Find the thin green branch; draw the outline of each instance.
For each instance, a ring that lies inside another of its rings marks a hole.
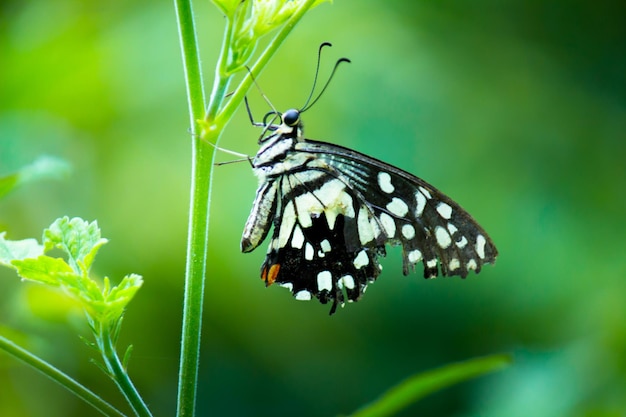
[[[152,415],[150,411],[133,384],[124,368],[115,348],[111,333],[107,325],[103,325],[101,333],[97,336],[99,339],[98,343],[101,348],[103,357],[107,366],[108,371],[112,374],[113,379],[135,413],[138,417],[151,417]]]
[[[213,88],[210,96],[209,103],[204,120],[209,121],[214,119],[221,105],[226,94],[226,91],[232,77],[227,75],[224,70],[226,64],[228,59],[228,52],[233,33],[233,23],[232,19],[228,18],[224,34],[220,55],[216,64]],[[216,137],[212,139],[218,139]]]
[[[103,415],[113,417],[124,417],[125,415],[110,404],[63,372],[4,337],[0,335],[0,348],[9,354],[25,363],[62,386],[75,395],[93,407]]]

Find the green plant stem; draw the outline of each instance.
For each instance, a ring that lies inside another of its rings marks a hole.
[[[9,354],[25,363],[56,382],[93,407],[105,416],[120,417],[124,417],[124,414],[105,401],[97,395],[64,373],[38,357],[7,339],[0,335],[0,348]]]
[[[205,270],[208,240],[208,214],[213,155],[214,149],[201,139],[198,121],[204,117],[206,102],[200,65],[199,50],[191,0],[175,0],[175,7],[177,18],[189,107],[192,145],[191,196],[189,218],[182,329],[177,404],[177,417],[189,417],[194,416],[197,389],[198,369]]]
[[[199,134],[197,121],[203,117],[206,106],[206,101],[204,93],[204,87],[200,64],[200,59],[197,39],[191,0],[175,0],[175,9],[177,17],[183,64],[183,67],[188,98],[191,132],[193,137]]]
[[[228,22],[221,51],[209,104],[206,105],[200,67],[199,51],[192,9],[191,0],[175,0],[188,96],[191,121],[192,141],[192,173],[190,211],[189,216],[187,262],[186,267],[178,394],[177,417],[194,417],[197,390],[199,353],[201,336],[201,324],[207,254],[212,177],[216,148],[209,144],[217,144],[225,127],[242,101],[246,92],[252,83],[252,77],[248,74],[234,96],[229,99],[224,112],[222,106],[233,75],[224,71],[232,32],[232,21]],[[295,25],[312,5],[315,0],[308,0],[296,12],[282,28],[253,67],[254,73],[258,74]],[[199,120],[204,120],[200,135]]]
[[[148,408],[130,379],[120,360],[114,345],[110,331],[107,325],[102,325],[101,333],[98,336],[98,344],[101,348],[102,354],[108,370],[113,377],[113,379],[135,413],[138,417],[151,417],[152,415]]]

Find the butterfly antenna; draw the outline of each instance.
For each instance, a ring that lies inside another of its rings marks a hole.
[[[248,66],[245,66],[246,70],[247,69],[248,73],[263,99],[265,100],[268,105],[276,115],[280,115],[280,114],[269,99],[265,94],[258,83],[257,82],[252,72]],[[247,98],[245,98],[246,102],[246,106],[247,104]],[[248,109],[249,111],[249,106]]]
[[[321,97],[329,85],[331,81],[334,76],[339,65],[344,62],[350,63],[351,61],[346,58],[340,58],[336,63],[328,79],[318,95],[313,101],[309,103],[310,100],[313,94],[313,90],[302,109],[300,109],[300,112],[303,112],[312,107]],[[319,59],[318,61],[318,70],[319,68]],[[317,70],[316,72],[316,80],[317,78]],[[321,47],[320,50],[321,52]],[[315,87],[315,82],[314,85]]]
[[[331,47],[333,45],[329,42],[323,42],[320,46],[318,50],[318,54],[316,66],[316,69],[312,86],[311,91],[309,95],[306,100],[305,104],[302,107],[303,109],[306,108],[312,97],[314,93],[318,77],[321,59],[321,57],[322,49],[327,46]]]

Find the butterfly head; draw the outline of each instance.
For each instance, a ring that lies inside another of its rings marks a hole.
[[[275,111],[268,112],[264,117],[262,126],[264,126],[267,132],[271,132],[271,134],[262,136],[259,140],[259,144],[265,144],[271,141],[294,138],[297,140],[302,137],[302,124],[300,116],[303,110],[294,109],[290,109],[282,113]],[[280,118],[280,124],[276,123]]]
[[[281,115],[282,120],[283,124],[289,127],[296,127],[301,124],[300,117],[300,115],[301,111],[297,109],[289,109]]]

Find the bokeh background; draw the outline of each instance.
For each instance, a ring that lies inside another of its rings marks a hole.
[[[323,75],[338,57],[347,56],[354,63],[342,67],[326,94],[305,116],[307,136],[349,146],[415,173],[457,200],[489,231],[501,254],[495,267],[487,267],[477,276],[426,281],[418,274],[402,277],[400,252],[394,249],[384,261],[384,273],[360,301],[328,317],[328,306],[295,301],[283,288],[265,288],[258,276],[265,249],[241,255],[238,242],[258,183],[246,163],[218,167],[215,177],[198,406],[201,416],[331,416],[352,411],[411,374],[456,361],[497,352],[512,352],[516,363],[508,370],[442,391],[405,410],[400,416],[626,416],[626,147],[626,8],[622,2],[512,0],[430,1],[340,0],[313,10],[297,28],[257,82],[278,109],[300,106],[310,91],[318,44],[333,41],[322,62]],[[72,164],[74,173],[64,180],[27,184],[0,201],[0,227],[13,239],[36,237],[56,218],[65,215],[96,219],[110,243],[101,250],[94,271],[115,281],[132,272],[143,275],[146,283],[128,310],[120,345],[135,345],[129,370],[156,416],[173,415],[175,408],[191,151],[182,67],[172,2],[92,2],[76,0],[20,0],[0,3],[0,175],[11,173],[42,155],[59,156]],[[126,411],[125,404],[111,382],[88,360],[94,355],[77,335],[89,336],[82,315],[59,294],[18,280],[10,269],[0,271],[0,332],[55,364]],[[59,387],[0,352],[0,416],[91,416],[97,413]],[[210,84],[224,20],[208,1],[196,1],[205,75]],[[222,139],[221,146],[254,155],[258,134],[241,108]],[[250,93],[253,109],[259,117],[269,109],[254,89]]]

